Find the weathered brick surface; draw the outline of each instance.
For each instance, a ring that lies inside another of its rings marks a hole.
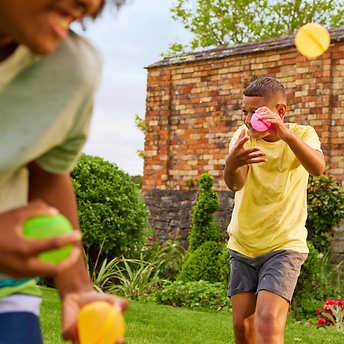
[[[208,172],[215,178],[214,189],[221,191],[227,190],[222,177],[223,164],[233,132],[242,122],[241,104],[243,88],[255,78],[262,75],[273,75],[283,82],[288,89],[289,94],[287,119],[292,122],[312,125],[320,137],[329,173],[339,180],[344,182],[344,37],[344,29],[331,30],[331,45],[327,52],[317,59],[308,60],[296,51],[292,37],[269,40],[166,58],[148,67],[146,118],[145,153],[143,187],[144,191],[157,190],[187,190],[191,181],[196,181],[201,173]],[[344,240],[343,234],[339,240]]]
[[[341,158],[344,152],[343,128],[344,122],[344,29],[332,30],[332,44],[329,50],[318,59],[308,60],[296,51],[291,37],[247,44],[166,58],[148,67],[146,121],[145,160],[143,188],[147,190],[155,189],[180,190],[186,189],[185,182],[191,179],[196,180],[199,175],[206,171],[210,172],[215,178],[215,187],[219,190],[226,190],[222,177],[222,169],[229,142],[234,130],[241,124],[241,112],[242,90],[255,77],[267,74],[275,76],[285,84],[289,91],[288,120],[313,125],[320,136],[325,154],[329,172],[343,182],[344,160]]]

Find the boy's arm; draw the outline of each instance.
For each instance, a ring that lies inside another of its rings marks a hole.
[[[226,159],[226,162],[224,172],[224,179],[226,184],[229,189],[235,192],[236,191],[240,190],[244,185],[246,181],[247,172],[248,170],[248,166],[244,166],[240,168],[236,169],[232,166],[230,162],[227,163],[228,159]]]
[[[39,276],[41,277],[54,276],[67,267],[73,265],[79,256],[78,250],[74,248],[69,258],[58,264],[44,263],[38,257],[39,253],[47,251],[71,244],[74,245],[81,240],[80,233],[73,233],[56,238],[52,238],[37,240],[31,240],[24,237],[22,233],[23,224],[26,219],[34,216],[43,215],[52,215],[57,214],[57,210],[41,201],[34,201],[27,205],[9,210],[0,214],[0,271],[14,278],[21,278]]]
[[[319,176],[324,173],[325,169],[325,161],[323,153],[313,148],[308,145],[297,136],[293,133],[289,131],[289,135],[285,136],[284,140],[289,146],[303,166],[308,171],[310,175],[315,176]]]
[[[273,124],[277,135],[288,144],[288,145],[294,153],[295,155],[304,167],[312,176],[319,176],[324,172],[325,168],[325,161],[323,153],[311,147],[300,138],[292,132],[286,126],[283,121],[279,115],[271,111],[266,107],[266,115],[262,116],[261,119],[267,120]]]
[[[242,129],[238,139],[231,149],[225,161],[224,178],[225,182],[229,189],[233,191],[238,191],[243,187],[245,183],[248,170],[248,165],[255,163],[264,162],[267,160],[264,158],[265,154],[257,147],[246,149],[245,150],[244,145],[249,139],[246,135],[245,129]]]
[[[58,209],[60,213],[67,217],[72,224],[75,230],[79,230],[79,225],[76,200],[71,180],[68,174],[58,174],[46,172],[35,163],[31,163],[29,167],[30,178],[29,193],[29,200],[39,199],[44,201],[48,204]],[[69,269],[60,274],[56,279],[56,283],[59,290],[60,294],[70,289],[74,290],[75,288],[80,289],[92,288],[90,279],[86,269],[83,254],[81,254],[79,261]],[[77,278],[69,278],[68,275],[74,275],[79,277]],[[82,250],[82,245],[80,245],[80,250]]]
[[[94,289],[85,264],[83,252],[81,252],[79,260],[71,267],[59,273],[55,279],[56,286],[59,292],[62,303],[63,333],[64,338],[77,341],[76,323],[78,314],[82,306],[90,302],[102,300],[112,304],[123,312],[127,307],[127,301],[116,296],[103,293],[98,293]],[[77,210],[77,205],[71,179],[68,174],[56,174],[47,172],[40,167],[35,163],[31,163],[29,167],[30,175],[29,199],[41,199],[56,208],[70,220],[75,230],[79,230],[79,224]],[[119,339],[116,344],[124,343],[123,339]],[[79,249],[82,251],[82,244]]]

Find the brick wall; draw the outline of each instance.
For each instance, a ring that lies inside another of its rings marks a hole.
[[[144,196],[152,213],[152,222],[159,233],[174,231],[174,233],[184,232],[185,222],[180,228],[174,220],[174,228],[160,220],[170,218],[170,211],[161,197],[167,197],[173,204],[191,212],[191,203],[173,194],[188,190],[192,183],[196,183],[200,174],[208,172],[215,178],[214,189],[232,197],[225,186],[222,176],[224,160],[232,134],[242,122],[241,102],[243,88],[255,78],[266,74],[276,76],[288,89],[288,108],[287,121],[313,125],[320,137],[328,168],[328,172],[340,181],[344,181],[344,29],[331,30],[331,45],[327,52],[317,59],[308,60],[296,51],[292,37],[288,37],[251,43],[165,58],[147,67],[148,74],[147,82],[145,152],[143,183]],[[337,234],[337,242],[343,243],[334,249],[337,253],[344,256],[344,232],[340,229]],[[221,222],[224,227],[229,217],[223,213]],[[177,210],[175,219],[182,215]],[[158,198],[156,191],[161,191]]]
[[[344,162],[344,115],[344,29],[332,30],[332,44],[328,51],[316,60],[308,60],[296,51],[291,37],[244,44],[228,48],[223,48],[166,58],[148,67],[146,114],[145,161],[144,167],[143,189],[178,190],[187,189],[186,183],[196,179],[201,173],[208,172],[214,176],[216,190],[226,190],[222,177],[223,163],[233,131],[241,124],[242,89],[257,76],[269,74],[273,75],[283,82],[289,91],[288,110],[288,121],[311,124],[320,136],[330,174],[343,182]]]

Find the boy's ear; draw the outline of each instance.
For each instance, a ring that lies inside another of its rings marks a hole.
[[[277,104],[277,109],[278,113],[283,120],[285,116],[286,115],[286,111],[287,109],[286,104]]]

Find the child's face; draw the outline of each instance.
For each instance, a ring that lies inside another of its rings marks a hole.
[[[97,12],[103,0],[0,0],[0,46],[12,41],[17,43],[26,45],[34,52],[40,54],[48,54],[54,51],[58,45],[68,34],[68,30],[71,23],[87,16],[91,16]]]
[[[257,131],[252,127],[251,123],[251,119],[254,112],[258,109],[262,107],[268,107],[271,111],[275,112],[279,112],[277,106],[278,108],[278,102],[276,102],[274,98],[267,100],[266,98],[258,96],[243,96],[243,120],[246,126],[249,130],[250,136],[257,139],[268,138],[273,135],[273,132],[269,130],[262,132]]]

